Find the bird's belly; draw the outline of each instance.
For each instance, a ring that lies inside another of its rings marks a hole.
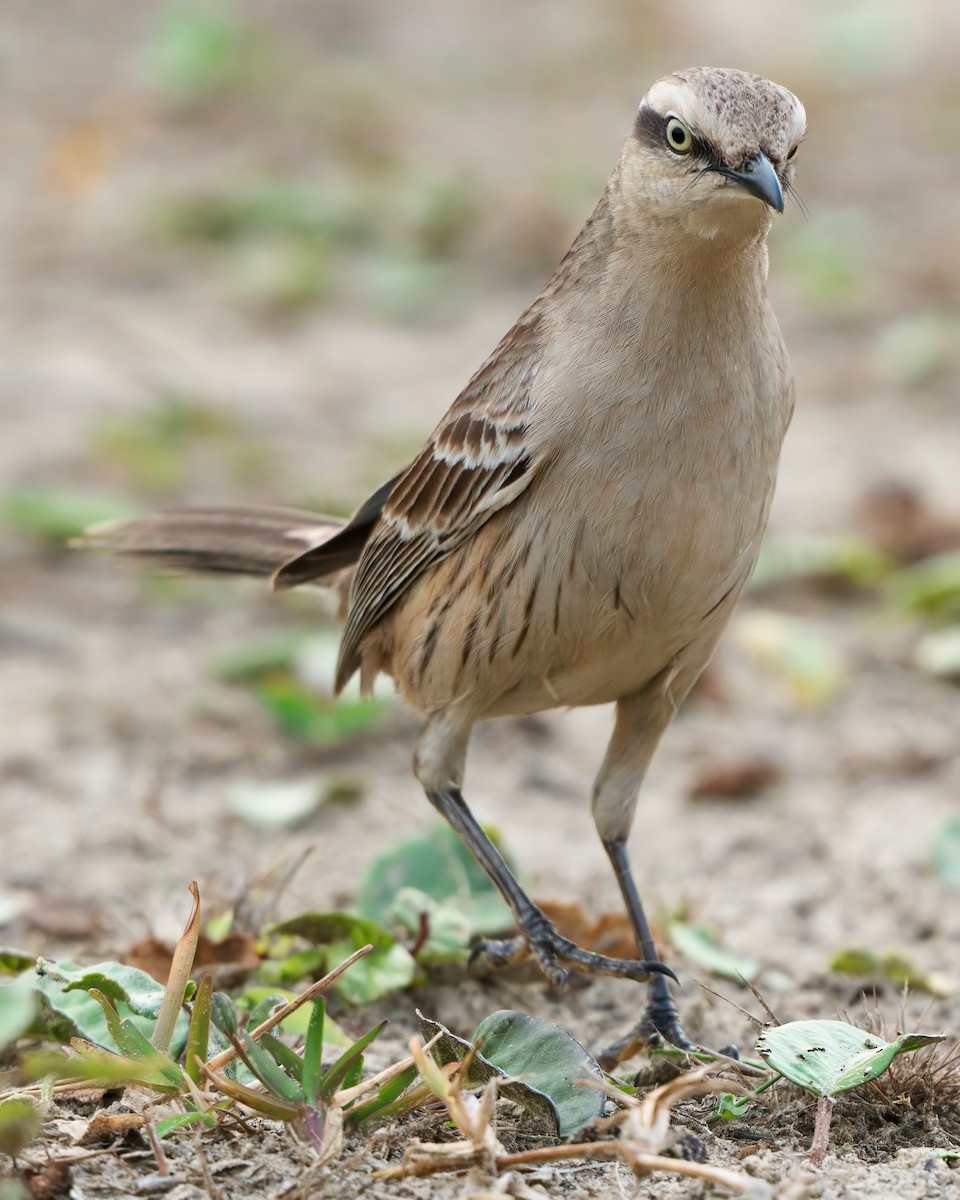
[[[599,528],[585,520],[570,521],[571,505],[543,504],[544,519],[534,531],[508,514],[488,522],[471,543],[449,557],[411,592],[412,603],[398,607],[388,669],[410,702],[427,714],[453,705],[466,709],[474,719],[609,702],[639,690],[682,654],[704,666],[754,560],[767,502],[736,507],[713,503],[691,510],[692,488],[681,491],[683,512],[664,502],[643,519]],[[589,512],[585,501],[571,511]]]
[[[569,626],[565,635],[552,640],[530,656],[527,671],[491,703],[487,715],[530,712],[556,707],[572,707],[607,703],[640,690],[656,676],[681,658],[692,666],[704,667],[743,583],[744,568],[733,583],[703,595],[698,603],[691,597],[683,608],[648,607],[628,615],[622,595],[618,608],[608,596],[607,605],[613,613],[604,613],[600,605],[578,614],[576,625]]]

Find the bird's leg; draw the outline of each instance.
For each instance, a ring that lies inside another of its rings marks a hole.
[[[428,798],[457,832],[498,889],[513,913],[521,932],[521,937],[502,942],[481,942],[474,954],[474,960],[480,955],[493,965],[504,965],[528,952],[533,954],[550,981],[560,985],[567,979],[567,967],[587,972],[609,974],[647,983],[660,973],[673,974],[657,960],[649,962],[612,958],[584,950],[560,934],[542,911],[530,899],[518,883],[501,855],[468,808],[458,787],[452,785],[438,791],[427,790]]]
[[[642,691],[618,700],[614,731],[594,787],[592,809],[597,829],[612,864],[636,936],[639,953],[644,959],[657,960],[658,954],[631,870],[626,848],[626,839],[632,822],[641,783],[650,759],[662,733],[674,714],[677,696],[685,694],[686,679],[678,676],[672,666],[655,677]],[[640,1021],[627,1036],[605,1053],[604,1060],[616,1061],[618,1050],[641,1042],[646,1044],[666,1042],[685,1050],[691,1049],[693,1044],[681,1027],[677,1010],[666,974],[651,976],[647,1006]]]
[[[693,1050],[694,1046],[681,1027],[677,1008],[666,976],[657,974],[651,977],[646,1008],[640,1022],[628,1037],[628,1041],[642,1041],[649,1045],[664,1042],[685,1050]],[[636,936],[640,954],[646,959],[658,959],[657,950],[633,876],[624,838],[617,838],[603,843],[612,864]]]
[[[431,802],[456,831],[497,888],[510,908],[521,931],[521,936],[504,943],[484,943],[478,949],[492,964],[499,965],[528,952],[534,954],[547,977],[555,983],[562,983],[567,977],[567,966],[583,971],[607,973],[645,982],[656,972],[671,974],[661,963],[610,958],[583,950],[570,940],[562,937],[543,912],[535,906],[518,883],[501,855],[468,808],[461,791],[462,774],[471,724],[448,711],[431,715],[424,728],[415,757],[415,770]]]

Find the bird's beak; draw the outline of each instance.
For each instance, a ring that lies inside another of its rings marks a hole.
[[[752,195],[768,204],[780,214],[784,209],[784,199],[781,184],[773,165],[764,153],[760,152],[755,156],[746,160],[738,170],[722,166],[717,168],[724,177],[736,182]]]

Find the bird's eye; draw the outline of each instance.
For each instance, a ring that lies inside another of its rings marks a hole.
[[[667,121],[665,132],[667,143],[671,149],[677,153],[684,154],[688,153],[693,145],[693,138],[688,128],[677,118],[671,118]]]
[[[799,147],[799,143],[792,147],[787,156],[787,161],[792,160],[795,156]]]

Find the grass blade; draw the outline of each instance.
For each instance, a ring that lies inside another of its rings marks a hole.
[[[316,1105],[321,1092],[323,1073],[322,1063],[325,1004],[322,997],[318,997],[314,1004],[305,1042],[303,1057],[303,1074],[302,1079],[305,1098],[308,1104]]]
[[[185,1062],[185,1069],[189,1078],[199,1086],[203,1077],[200,1064],[206,1061],[208,1055],[212,1005],[212,976],[208,972],[201,977],[193,1003],[193,1009],[189,1028]]]
[[[246,1065],[268,1090],[273,1095],[291,1104],[299,1104],[303,1098],[299,1085],[292,1080],[266,1049],[257,1042],[246,1039],[236,1045]]]
[[[294,1050],[272,1034],[268,1033],[261,1036],[260,1044],[267,1049],[274,1059],[290,1077],[302,1084],[304,1068],[304,1060]]]
[[[380,1034],[387,1024],[385,1019],[362,1037],[335,1062],[322,1077],[319,1086],[319,1096],[325,1100],[329,1099],[357,1066],[362,1066],[362,1055],[367,1046]]]

